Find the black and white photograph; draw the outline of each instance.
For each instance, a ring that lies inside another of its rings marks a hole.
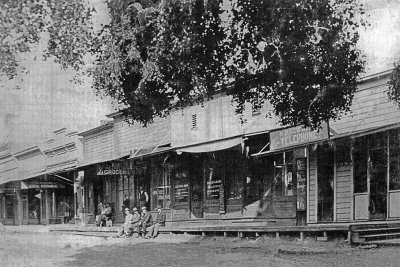
[[[9,267],[168,267],[261,267],[361,267],[399,266],[400,256],[400,0],[0,0],[0,266]]]

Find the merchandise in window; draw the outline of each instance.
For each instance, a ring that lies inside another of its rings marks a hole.
[[[171,175],[170,166],[166,165],[161,168],[157,168],[153,173],[153,179],[152,202],[152,207],[153,211],[157,206],[157,205],[161,205],[164,209],[169,209],[171,205],[171,200],[170,191],[171,193],[170,185]]]

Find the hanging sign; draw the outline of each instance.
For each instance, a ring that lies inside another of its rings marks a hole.
[[[133,170],[128,168],[127,167],[116,164],[98,164],[97,167],[97,174],[98,176],[109,175],[131,175],[133,174]]]
[[[322,140],[328,139],[329,135],[326,123],[319,131],[313,131],[308,128],[304,128],[301,126],[293,127],[277,131],[270,132],[270,150],[275,150],[299,145]]]
[[[65,188],[65,184],[57,183],[59,182],[43,181],[33,181],[29,182],[25,182],[27,186],[29,189],[34,188]]]

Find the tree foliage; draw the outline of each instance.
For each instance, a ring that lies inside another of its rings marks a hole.
[[[43,53],[43,59],[52,58],[56,62],[60,64],[62,68],[67,68],[71,67],[77,70],[81,69],[85,64],[83,59],[86,54],[91,51],[93,38],[92,15],[95,10],[84,0],[29,0],[25,1],[2,0],[0,3],[0,25],[1,29],[0,34],[0,75],[12,79],[16,77],[19,73],[23,56],[20,54],[31,52],[41,41],[47,42],[46,49]]]
[[[244,111],[246,101],[261,106],[266,100],[271,103],[277,116],[287,125],[303,124],[310,127],[317,127],[324,121],[337,118],[350,107],[357,79],[363,70],[365,62],[357,46],[359,28],[366,24],[361,17],[363,11],[354,0],[235,0],[151,1],[140,1],[108,0],[107,4],[110,22],[103,25],[99,33],[90,32],[91,9],[80,1],[62,0],[65,5],[52,5],[52,0],[48,0],[49,23],[47,27],[50,37],[46,56],[54,56],[63,67],[72,67],[80,71],[84,66],[83,56],[89,52],[95,56],[94,64],[88,73],[93,79],[93,87],[100,94],[111,96],[119,103],[119,108],[129,120],[145,124],[152,121],[154,117],[167,115],[172,109],[200,102],[220,91],[233,96],[238,114]]]

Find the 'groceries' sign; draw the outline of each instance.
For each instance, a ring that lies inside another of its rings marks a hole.
[[[295,146],[316,141],[324,140],[328,138],[328,128],[326,124],[318,131],[312,131],[308,128],[304,128],[301,126],[293,127],[273,132],[270,133],[270,150],[275,150],[288,147]]]

